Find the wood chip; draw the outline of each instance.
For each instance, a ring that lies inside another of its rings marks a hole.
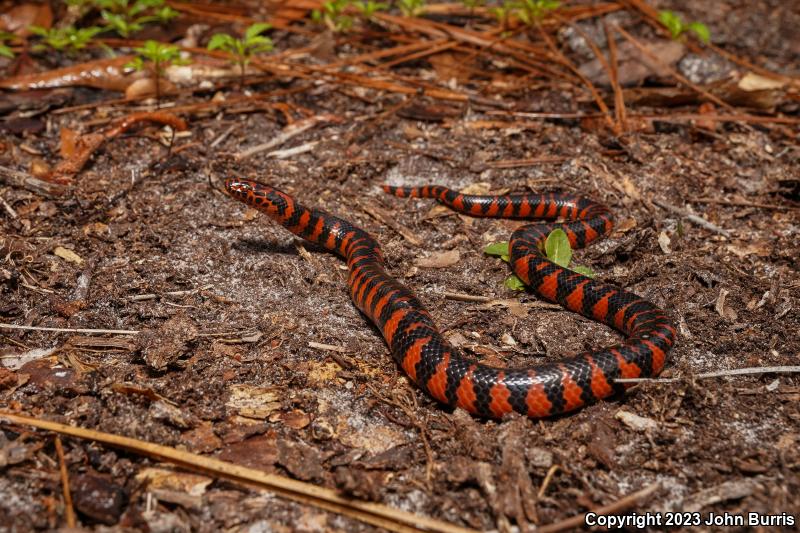
[[[259,387],[243,384],[239,385],[235,385],[230,388],[230,396],[225,405],[237,411],[239,415],[249,418],[259,419],[263,419],[273,412],[280,408],[281,404],[280,399],[280,390],[273,387]]]
[[[53,254],[63,259],[68,262],[73,263],[78,265],[82,265],[85,261],[80,256],[70,249],[65,248],[61,246],[57,246],[53,251]]]
[[[458,264],[461,258],[458,250],[450,250],[448,251],[434,253],[426,257],[420,257],[414,260],[415,265],[424,268],[445,268]]]
[[[658,422],[652,419],[644,417],[620,409],[615,415],[615,418],[630,428],[637,431],[656,430],[659,426]]]
[[[688,512],[697,512],[706,507],[721,502],[740,499],[748,496],[752,494],[758,485],[756,481],[752,479],[738,479],[723,483],[714,487],[697,492],[687,498],[684,502],[683,507],[683,511]]]

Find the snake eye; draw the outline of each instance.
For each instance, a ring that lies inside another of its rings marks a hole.
[[[246,196],[254,190],[251,184],[234,178],[230,178],[225,181],[225,187],[228,192],[236,196],[241,197]]]

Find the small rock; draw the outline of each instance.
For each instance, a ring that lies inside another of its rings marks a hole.
[[[113,525],[117,523],[123,511],[127,498],[123,488],[110,481],[108,477],[94,472],[72,476],[70,484],[74,506],[81,513],[91,519],[106,525]]]
[[[717,54],[699,55],[692,53],[688,53],[679,61],[677,66],[680,73],[695,84],[704,85],[716,82],[729,77],[735,70],[734,65],[722,57]]]

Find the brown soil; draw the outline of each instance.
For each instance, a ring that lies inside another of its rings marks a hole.
[[[689,124],[655,123],[655,129],[616,137],[570,119],[526,120],[523,127],[470,127],[472,121],[497,119],[492,106],[449,103],[358,88],[276,79],[250,87],[259,93],[306,87],[275,100],[341,120],[317,125],[276,149],[318,142],[310,151],[281,160],[261,153],[238,162],[232,154],[272,139],[287,126],[282,115],[259,106],[189,118],[189,136],[178,137],[170,153],[156,138],[157,126],[141,128],[105,145],[63,196],[47,198],[19,187],[1,186],[0,195],[18,217],[0,208],[0,322],[43,327],[137,330],[138,336],[0,330],[0,352],[6,365],[38,348],[41,354],[2,374],[1,406],[5,409],[211,455],[471,528],[509,530],[511,524],[548,524],[606,504],[658,482],[658,491],[634,508],[638,513],[696,509],[704,513],[792,513],[800,521],[800,383],[796,373],[696,379],[697,374],[747,367],[797,365],[800,352],[800,296],[797,126],[717,124],[712,132]],[[230,174],[259,179],[359,225],[381,241],[392,274],[414,289],[452,341],[483,361],[501,365],[526,365],[613,343],[619,338],[611,329],[562,310],[527,304],[520,309],[447,299],[445,292],[537,303],[535,294],[516,295],[502,286],[508,266],[481,252],[486,243],[507,239],[517,222],[459,217],[423,201],[388,198],[377,185],[436,183],[459,189],[481,182],[491,191],[560,190],[585,194],[614,208],[620,231],[576,256],[603,279],[637,292],[670,312],[681,334],[663,376],[685,378],[676,382],[640,384],[624,396],[556,419],[486,421],[443,407],[417,391],[392,360],[378,331],[351,305],[342,260],[300,240],[220,192],[220,181]],[[218,480],[189,497],[187,486],[153,488],[143,477],[161,464],[134,454],[69,437],[63,441],[78,517],[83,526],[100,530],[103,523],[155,530],[258,528],[280,531],[371,530],[372,526]],[[57,456],[51,435],[4,423],[0,437],[0,522],[16,532],[65,525]],[[798,18],[782,2],[728,3],[692,15],[707,22],[729,50],[791,76],[791,33],[746,30],[777,10]],[[109,107],[46,115],[46,130],[0,134],[2,166],[27,169],[35,159],[57,162],[58,131],[106,114],[123,116],[125,108]],[[506,92],[502,98],[524,110],[569,112],[593,110],[583,89],[554,83]],[[691,210],[730,234],[726,237],[661,207],[667,204]],[[459,263],[441,268],[416,267],[415,260],[457,250]],[[398,68],[403,77],[431,77],[431,64],[421,61]],[[491,162],[558,156],[561,160],[497,169]],[[422,105],[456,112],[442,121],[418,120]],[[91,89],[69,89],[72,105],[101,97]],[[649,429],[637,430],[621,420],[620,412],[645,417]],[[299,48],[300,36],[282,42]]]

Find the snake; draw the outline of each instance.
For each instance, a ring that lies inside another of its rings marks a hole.
[[[463,215],[542,221],[522,223],[509,239],[509,262],[512,270],[529,288],[543,298],[620,331],[626,338],[620,344],[526,367],[510,368],[490,366],[462,353],[445,339],[428,310],[411,290],[390,275],[380,245],[370,234],[348,221],[319,209],[305,207],[290,195],[253,179],[227,178],[224,187],[228,195],[265,214],[296,235],[344,258],[348,268],[348,289],[354,305],[379,329],[395,361],[418,387],[439,402],[487,418],[502,418],[513,412],[537,419],[566,413],[621,393],[632,384],[616,380],[656,376],[662,371],[677,334],[668,315],[657,306],[631,292],[560,266],[546,257],[543,246],[549,233],[559,228],[565,232],[572,248],[580,248],[610,233],[614,227],[610,209],[601,203],[576,195],[562,193],[489,195],[463,194],[444,186],[432,185],[414,187],[383,185],[384,192],[400,197],[431,198]]]

